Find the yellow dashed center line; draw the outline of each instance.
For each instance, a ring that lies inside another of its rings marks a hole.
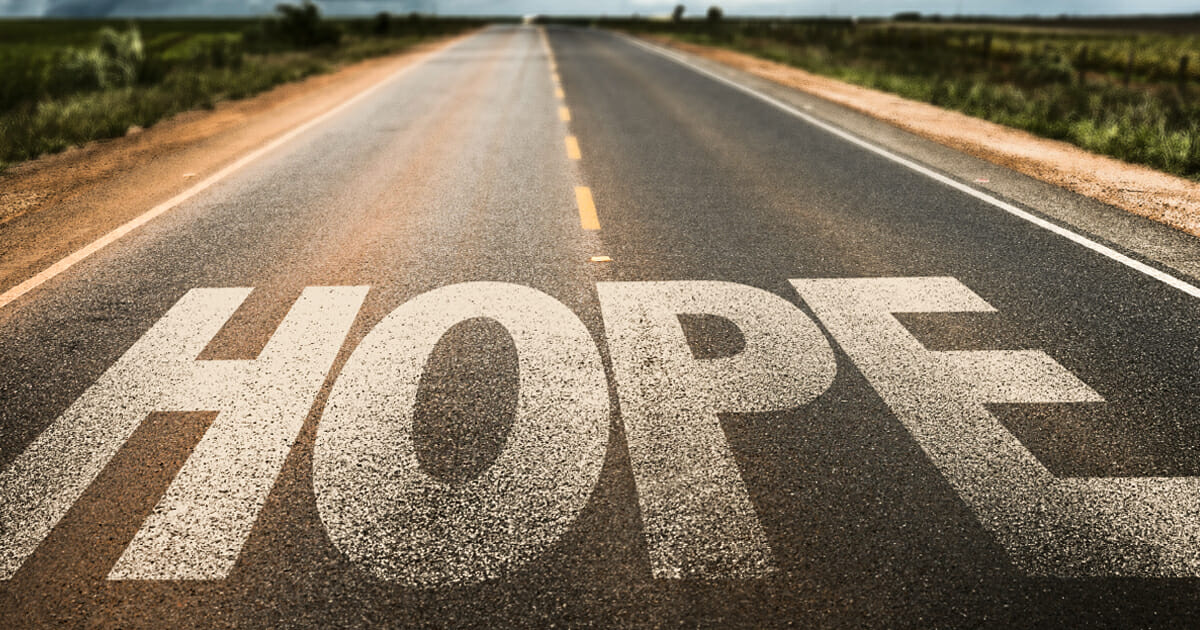
[[[575,136],[570,135],[565,138],[565,143],[568,159],[577,160],[581,159],[581,154],[578,142]]]
[[[581,227],[585,230],[591,231],[601,229],[594,200],[590,188],[586,186],[576,186],[575,191]],[[544,27],[540,31],[540,38],[548,60],[555,96],[560,101],[565,100],[565,93],[562,87],[556,60]],[[567,135],[564,140],[567,156],[571,160],[581,160],[581,152],[578,140],[575,135]],[[572,118],[570,111],[565,104],[559,104],[558,109],[559,119],[564,122],[570,122]],[[604,256],[596,256],[591,258],[591,262],[610,262],[611,258]]]
[[[598,219],[596,210],[590,188],[583,186],[575,187],[577,203],[579,210],[581,227],[586,230],[600,230],[600,225]]]

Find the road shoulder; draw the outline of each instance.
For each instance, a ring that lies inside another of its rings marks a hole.
[[[335,72],[284,85],[250,98],[220,103],[214,110],[185,112],[137,133],[111,140],[90,143],[84,147],[21,164],[0,175],[0,242],[6,243],[0,255],[0,288],[10,287],[35,272],[211,176],[237,160],[385,80],[421,58],[470,34],[426,42],[402,53],[351,64]]]
[[[1200,276],[1200,184],[1106,157],[1093,155],[1066,143],[1046,139],[944,109],[808,73],[798,69],[727,50],[647,37],[642,40],[672,49],[693,64],[793,106],[890,151],[916,161],[996,197],[1028,207],[1051,220],[1087,234],[1152,263],[1193,278]]]

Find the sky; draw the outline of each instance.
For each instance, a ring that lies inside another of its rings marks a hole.
[[[574,14],[601,15],[637,14],[645,15],[668,14],[676,3],[683,3],[691,15],[702,15],[710,4],[719,4],[727,15],[790,15],[885,16],[904,11],[917,11],[928,14],[1013,15],[1098,15],[1176,13],[1194,13],[1200,11],[1200,4],[1195,0],[1019,0],[996,1],[974,0],[580,0],[326,0],[318,2],[327,15],[373,14],[383,10],[401,14],[416,11],[449,15],[520,15],[538,13],[561,15]],[[279,0],[0,0],[0,16],[127,16],[258,15],[268,13]]]

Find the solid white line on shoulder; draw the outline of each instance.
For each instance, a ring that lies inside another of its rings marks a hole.
[[[432,58],[460,44],[461,41],[425,54],[421,57],[342,103],[296,127],[245,155],[186,190],[125,223],[31,277],[0,294],[0,308],[4,307],[98,251],[193,197],[254,161],[359,102]]]
[[[696,72],[758,99],[851,143],[886,158],[943,184],[994,206],[1028,222],[1058,235],[1194,297],[1200,298],[1200,288],[1183,280],[1144,263],[1080,234],[1051,222],[1005,201],[957,181],[819,119],[773,97],[695,64],[684,56],[659,46],[622,34],[622,39],[651,52],[672,60]]]

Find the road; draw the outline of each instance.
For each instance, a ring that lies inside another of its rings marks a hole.
[[[1162,260],[1200,261],[1199,243],[1146,221],[1101,235],[1056,218],[1052,206],[1094,207],[1068,193],[1022,184],[1037,194],[990,192],[920,157],[869,148],[805,116],[617,35],[565,28],[493,27],[432,54],[392,80],[82,259],[14,292],[55,260],[19,265],[27,233],[54,233],[34,215],[0,228],[0,292],[0,470],[0,625],[7,627],[705,626],[766,627],[1185,626],[1194,622],[1200,572],[1200,305],[1193,278]]]

